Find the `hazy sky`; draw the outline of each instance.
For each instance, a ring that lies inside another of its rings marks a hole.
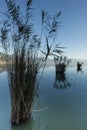
[[[62,14],[60,19],[62,27],[61,25],[58,36],[58,42],[61,42],[61,45],[66,47],[66,49],[64,51],[66,52],[65,55],[71,58],[86,58],[87,60],[87,0],[34,0],[34,7],[36,7],[35,10],[34,14],[36,15],[35,18],[36,26],[37,24],[36,29],[39,30],[38,28],[40,27],[40,8],[45,10],[53,14],[56,12],[61,11],[62,11]],[[4,10],[5,3],[3,2],[6,0],[0,0],[0,10]],[[27,0],[16,0],[18,4],[19,2],[24,10],[24,2]]]

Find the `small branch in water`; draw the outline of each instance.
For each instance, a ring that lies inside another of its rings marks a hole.
[[[49,108],[47,107],[46,107],[39,109],[35,110],[31,109],[31,112],[40,112],[45,110]]]

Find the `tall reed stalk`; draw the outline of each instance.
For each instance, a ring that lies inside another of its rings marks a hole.
[[[3,15],[5,16],[0,27],[1,33],[0,31],[1,45],[4,51],[5,55],[4,60],[5,58],[8,75],[9,85],[11,100],[11,123],[16,125],[24,122],[30,120],[31,114],[31,109],[35,93],[35,89],[36,77],[39,70],[42,66],[43,64],[43,71],[46,64],[46,61],[49,55],[54,56],[56,56],[63,52],[60,49],[58,44],[54,44],[54,40],[56,37],[57,29],[59,25],[58,19],[61,13],[62,12],[56,13],[56,14],[53,18],[46,12],[42,10],[41,12],[42,14],[42,24],[41,37],[40,37],[33,32],[32,15],[32,4],[33,0],[27,0],[26,5],[26,11],[25,15],[21,13],[20,7],[15,4],[14,0],[5,0],[7,6],[7,10]],[[45,31],[46,36],[43,36],[43,31]],[[45,39],[45,45],[43,45],[43,39]],[[51,45],[50,43],[51,40]]]

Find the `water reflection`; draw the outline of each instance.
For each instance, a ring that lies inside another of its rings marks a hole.
[[[69,84],[67,77],[66,79],[66,74],[64,73],[56,73],[55,77],[54,88],[59,89],[65,89],[71,86],[70,82]]]
[[[46,69],[44,76],[45,79],[48,79],[47,81],[50,81],[50,83],[44,81],[44,79],[42,80],[41,81],[41,85],[39,89],[38,90],[38,98],[35,98],[35,102],[33,110],[36,110],[43,107],[48,106],[49,109],[42,111],[37,112],[33,112],[33,117],[31,121],[27,123],[20,126],[15,127],[11,127],[10,120],[11,113],[11,108],[9,92],[9,88],[7,84],[7,79],[6,72],[0,73],[0,117],[0,130],[74,130],[87,130],[87,85],[87,61],[82,67],[82,71],[83,69],[84,73],[78,73],[77,75],[77,62],[74,63],[76,64],[74,64],[67,69],[65,73],[55,73],[55,68],[50,67]],[[66,89],[69,91],[57,91],[57,89],[60,90],[58,89],[62,90],[71,86],[71,85],[73,86],[69,89]],[[53,89],[53,85],[54,83],[54,87]],[[50,84],[51,82],[52,84],[52,85]]]

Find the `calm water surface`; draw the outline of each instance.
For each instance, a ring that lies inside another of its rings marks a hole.
[[[4,72],[0,73],[0,130],[87,130],[87,62],[84,62],[83,66],[82,67],[82,71],[78,72],[77,73],[76,67],[76,63],[70,65],[66,70],[66,71],[65,75],[61,78],[62,77],[56,77],[55,70],[54,66],[52,66],[46,67],[45,71],[44,72],[43,77],[40,83],[40,86],[37,91],[37,95],[35,98],[34,105],[32,108],[32,110],[36,110],[32,112],[32,120],[24,125],[17,127],[13,127],[12,129],[10,122],[10,110],[11,112],[10,103],[10,98],[8,85],[6,72]]]

